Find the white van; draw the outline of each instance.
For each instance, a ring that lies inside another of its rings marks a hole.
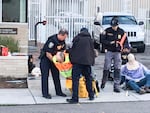
[[[124,29],[128,36],[127,37],[130,44],[132,48],[136,48],[137,50],[137,52],[142,53],[145,51],[145,44],[144,42],[145,38],[145,34],[143,26],[144,22],[140,21],[141,22],[137,22],[137,21],[133,15],[128,13],[118,12],[108,12],[104,13],[99,13],[95,19],[94,25],[94,29],[92,33],[93,39],[94,37],[95,42],[101,46],[100,48],[101,52],[104,52],[104,48],[103,45],[100,44],[100,35],[103,31],[105,29],[111,26],[110,25],[111,20],[114,16],[117,17],[118,17],[119,23],[119,27],[123,29]]]

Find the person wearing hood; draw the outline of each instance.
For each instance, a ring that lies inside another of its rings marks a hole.
[[[89,33],[87,28],[82,28],[77,36],[75,36],[72,42],[72,47],[68,50],[69,54],[70,60],[73,66],[72,69],[72,97],[73,98],[65,100],[69,103],[78,103],[79,101],[78,92],[79,80],[82,74],[83,76],[84,74],[86,81],[86,85],[88,93],[89,99],[90,100],[94,100],[94,93],[92,89],[92,81],[91,70],[91,66],[94,65],[95,60],[94,62],[95,57],[93,41],[92,41],[90,33]]]
[[[137,93],[142,94],[146,93],[150,93],[150,70],[146,69],[148,68],[146,67],[142,64],[136,60],[134,54],[130,53],[127,57],[128,61],[126,64],[121,67],[121,74],[125,79],[127,87],[128,86],[132,89],[136,91]]]

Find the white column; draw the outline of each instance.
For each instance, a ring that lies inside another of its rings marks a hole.
[[[2,21],[2,0],[0,0],[0,24]]]
[[[123,7],[123,11],[126,12],[130,12],[131,14],[132,10],[132,0],[124,0],[123,3],[124,4]]]
[[[84,17],[87,17],[88,15],[88,0],[84,0]]]
[[[45,43],[45,41],[46,41],[48,37],[46,37],[46,29],[47,23],[46,25],[40,24],[39,27],[39,35],[40,39],[39,37],[40,41],[40,42]],[[48,0],[40,0],[41,9],[40,7],[40,9],[41,21],[46,20],[46,13],[47,5],[46,7],[47,1]]]
[[[99,10],[101,11],[101,2],[103,1],[100,0],[96,0],[96,13],[97,11],[97,7],[99,7],[100,9]]]
[[[26,14],[25,15],[26,9],[26,0],[20,0],[20,22],[25,22],[25,18]]]

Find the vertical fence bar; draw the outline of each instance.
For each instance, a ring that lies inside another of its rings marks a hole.
[[[0,24],[2,21],[2,0],[0,0]]]

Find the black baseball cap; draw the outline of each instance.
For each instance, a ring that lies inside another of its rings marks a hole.
[[[117,18],[113,18],[111,21],[111,26],[115,26],[119,25],[118,19]]]

